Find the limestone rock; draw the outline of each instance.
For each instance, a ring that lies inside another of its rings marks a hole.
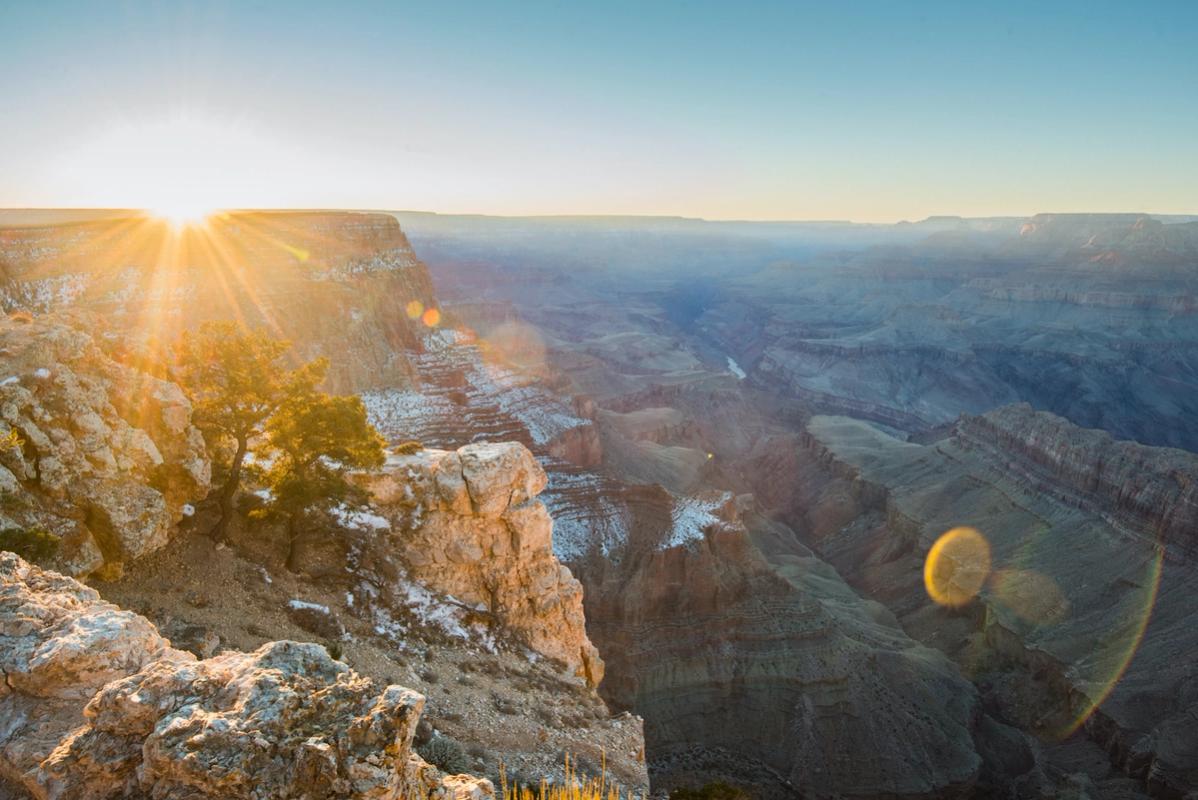
[[[530,648],[561,661],[594,686],[603,678],[603,664],[585,632],[581,585],[552,554],[552,521],[543,504],[533,498],[546,487],[546,474],[524,446],[517,443],[467,445],[456,451],[425,449],[415,454],[391,457],[382,472],[359,476],[396,532],[392,543],[410,567],[412,577],[430,588],[497,616],[508,629],[525,639]]]
[[[0,555],[0,665],[7,679],[0,687],[0,780],[21,787],[40,800],[97,800],[133,796],[164,798],[353,798],[391,800],[414,796],[478,800],[495,796],[490,782],[464,775],[445,777],[412,752],[411,740],[425,700],[420,694],[395,685],[381,688],[334,659],[320,645],[282,641],[265,644],[253,653],[229,652],[202,661],[170,647],[147,620],[100,600],[96,592],[69,578],[33,566],[5,552]]]
[[[31,322],[0,321],[0,374],[0,416],[0,435],[17,435],[22,445],[0,451],[0,483],[7,493],[0,518],[3,527],[44,528],[61,540],[55,565],[70,574],[83,575],[136,558],[164,545],[187,505],[200,499],[209,491],[210,467],[201,434],[191,423],[191,407],[177,385],[117,363],[103,354],[88,335],[60,322],[39,319]]]

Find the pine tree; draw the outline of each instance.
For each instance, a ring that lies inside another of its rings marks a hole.
[[[190,396],[193,406],[193,420],[204,436],[224,479],[217,493],[220,516],[210,534],[216,541],[228,541],[228,525],[233,518],[233,502],[242,480],[245,461],[255,441],[265,433],[266,422],[275,414],[290,393],[303,386],[312,392],[324,373],[311,364],[289,371],[281,361],[291,346],[287,342],[271,338],[264,331],[249,331],[230,322],[207,322],[195,334],[185,333],[177,350],[175,376]]]
[[[308,365],[313,375],[301,376],[289,387],[285,401],[267,423],[267,466],[262,478],[271,496],[264,508],[254,513],[258,516],[285,520],[288,537],[287,568],[294,570],[297,543],[304,517],[317,510],[328,510],[340,504],[360,504],[365,502],[364,492],[347,479],[349,470],[382,466],[385,458],[383,439],[368,422],[362,400],[355,396],[331,396],[315,389],[327,368],[327,361],[321,359]]]

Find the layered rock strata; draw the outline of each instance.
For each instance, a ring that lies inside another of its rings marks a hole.
[[[798,505],[805,508],[804,534],[860,591],[895,610],[908,631],[953,655],[972,674],[987,675],[988,694],[1011,717],[1052,743],[1080,730],[1108,751],[1113,765],[1140,780],[1150,793],[1174,797],[1198,787],[1198,740],[1193,731],[1195,681],[1189,655],[1198,645],[1189,599],[1198,588],[1191,556],[1193,500],[1190,484],[1198,459],[1184,452],[1113,441],[1103,432],[1082,430],[1057,417],[1020,405],[961,420],[946,438],[924,445],[902,442],[862,422],[836,417],[814,417],[799,449]],[[964,524],[979,530],[989,544],[991,571],[975,602],[961,612],[939,608],[923,592],[923,566],[930,547],[944,531]],[[1041,685],[1044,698],[1030,703],[1024,695],[1030,685]]]
[[[184,330],[210,319],[233,319],[293,342],[297,358],[330,357],[329,387],[338,393],[413,383],[414,372],[405,352],[421,350],[420,333],[428,325],[408,307],[436,308],[436,300],[427,270],[414,253],[394,217],[378,214],[338,212],[246,212],[216,216],[199,227],[174,232],[165,222],[139,217],[52,226],[0,229],[0,308],[41,313],[66,310],[94,314],[93,326],[108,331],[134,354],[155,357]]]
[[[982,716],[976,692],[947,657],[910,639],[885,609],[856,595],[833,570],[796,541],[789,529],[757,517],[744,497],[738,503],[706,504],[713,516],[697,532],[678,540],[679,520],[652,542],[637,539],[619,562],[588,560],[582,574],[588,592],[588,629],[608,658],[608,678],[602,689],[611,702],[643,715],[655,788],[667,788],[718,779],[750,785],[764,797],[951,796],[979,783],[984,768],[974,736]]]

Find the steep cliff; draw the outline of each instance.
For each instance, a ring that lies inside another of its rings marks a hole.
[[[719,779],[750,785],[763,797],[931,797],[952,796],[978,784],[984,773],[978,742],[981,710],[975,690],[941,653],[913,642],[882,607],[859,598],[833,570],[795,540],[790,530],[754,515],[749,499],[700,497],[681,502],[655,537],[638,528],[634,543],[616,558],[584,560],[581,574],[587,589],[588,628],[608,660],[608,677],[602,689],[612,702],[644,715],[654,786],[667,788]]]
[[[411,751],[412,736],[424,702],[423,696],[398,686],[379,687],[333,659],[318,645],[274,641],[251,653],[228,652],[205,661],[171,648],[148,620],[100,600],[96,592],[68,578],[33,567],[10,553],[0,553],[0,665],[5,677],[0,692],[0,777],[40,798],[91,800],[142,795],[157,797],[218,797],[405,798],[423,794],[466,800],[493,796],[491,784],[464,776],[445,778]]]
[[[405,352],[421,350],[420,333],[426,326],[418,314],[408,314],[409,303],[435,309],[436,301],[426,267],[414,255],[394,216],[339,212],[245,212],[214,217],[203,226],[176,231],[163,222],[138,217],[58,226],[0,229],[0,306],[42,313],[68,309],[96,314],[93,324],[134,355],[153,358],[183,330],[208,319],[236,319],[294,342],[297,357],[330,356],[329,387],[339,392],[412,383],[413,371]]]
[[[116,362],[105,356],[86,333],[53,320],[22,321],[0,319],[0,436],[12,437],[0,453],[0,527],[42,528],[59,540],[55,563],[68,574],[83,575],[105,568],[110,574],[124,563],[165,545],[177,522],[209,491],[210,467],[201,434],[191,423],[191,406],[178,386]]]
[[[472,607],[497,616],[502,625],[526,641],[531,649],[560,661],[594,687],[603,679],[603,663],[585,632],[581,586],[552,553],[552,520],[543,504],[533,499],[547,486],[546,474],[527,449],[517,443],[466,445],[455,452],[427,449],[411,455],[391,456],[382,472],[361,475],[375,503],[401,534],[393,542],[413,578]]]
[[[1198,739],[1193,733],[1195,679],[1187,656],[1198,644],[1189,599],[1198,587],[1192,565],[1192,475],[1198,462],[1190,453],[1113,441],[1103,432],[1085,430],[1026,406],[1016,406],[961,420],[946,437],[927,445],[902,442],[858,420],[814,417],[799,449],[798,505],[806,509],[803,536],[860,591],[892,608],[910,634],[946,651],[977,679],[988,701],[1010,719],[1046,741],[1048,762],[1081,732],[1107,753],[1114,767],[1142,781],[1149,793],[1172,797],[1198,787]],[[992,568],[975,601],[963,610],[944,609],[930,600],[923,587],[924,563],[931,546],[945,530],[963,525],[974,527],[987,541]],[[1099,770],[1093,780],[1110,782],[1118,779]]]

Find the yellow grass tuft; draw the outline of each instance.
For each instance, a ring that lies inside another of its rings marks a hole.
[[[605,751],[602,755],[601,771],[599,776],[582,779],[576,773],[568,753],[565,758],[564,781],[551,783],[543,777],[536,788],[508,783],[505,766],[501,762],[499,769],[500,786],[498,787],[498,800],[634,800],[633,793],[622,794],[619,786],[606,782],[606,756]]]

